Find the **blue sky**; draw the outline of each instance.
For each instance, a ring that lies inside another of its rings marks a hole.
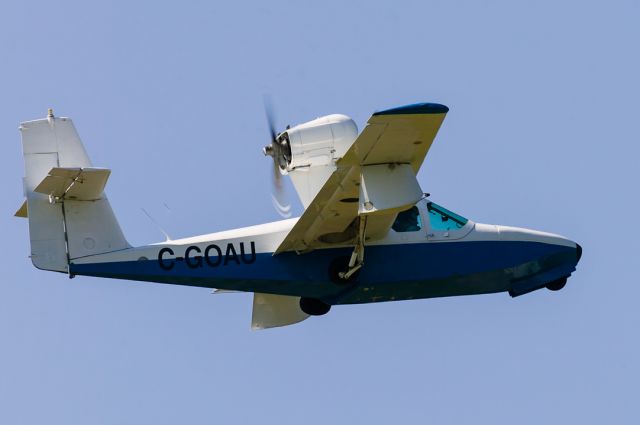
[[[548,423],[638,423],[637,384],[640,374],[637,256],[639,74],[640,6],[635,2],[356,2],[180,2],[24,2],[4,3],[0,15],[1,92],[0,135],[4,148],[0,170],[4,199],[0,220],[5,240],[0,296],[0,423],[66,424],[345,423],[533,424]],[[269,141],[261,99],[271,93],[281,128],[330,113],[348,113],[361,128],[373,111],[420,101],[440,102],[451,109],[419,175],[420,184],[438,202],[478,222],[514,225],[559,233],[581,243],[585,255],[563,292],[539,291],[513,300],[506,294],[341,307],[296,326],[261,332],[250,332],[251,296],[244,294],[213,296],[205,289],[66,276],[34,270],[28,258],[28,222],[11,217],[22,201],[23,164],[17,123],[45,116],[48,107],[73,118],[95,165],[113,169],[107,191],[126,235],[135,245],[158,241],[163,236],[140,210],[145,207],[174,238],[276,220],[269,193],[270,165],[259,149]]]

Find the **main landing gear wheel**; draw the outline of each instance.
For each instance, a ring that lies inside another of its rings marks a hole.
[[[301,298],[299,304],[302,311],[307,314],[313,316],[318,316],[323,315],[329,312],[331,308],[331,306],[319,300],[311,298]]]
[[[567,279],[566,277],[565,277],[546,284],[546,288],[552,291],[557,291],[562,289],[566,285]]]

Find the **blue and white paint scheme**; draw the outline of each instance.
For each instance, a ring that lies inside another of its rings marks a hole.
[[[545,287],[552,290],[560,290],[576,267],[582,252],[580,245],[562,236],[521,228],[475,223],[429,200],[415,177],[449,109],[440,104],[424,103],[376,112],[359,135],[354,121],[343,115],[329,115],[273,134],[273,142],[264,151],[273,158],[276,172],[291,177],[305,209],[302,217],[139,247],[129,245],[103,191],[111,170],[93,167],[70,118],[56,118],[50,110],[47,118],[20,124],[26,172],[24,180],[25,202],[15,215],[29,218],[32,262],[37,268],[65,273],[72,277],[80,275],[195,286],[254,293],[252,329],[262,329],[296,323],[312,315],[323,315],[334,305],[506,292],[515,297]]]

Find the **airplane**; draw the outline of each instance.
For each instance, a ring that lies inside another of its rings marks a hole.
[[[288,174],[305,210],[300,217],[242,228],[134,247],[127,242],[104,191],[111,170],[93,167],[71,119],[55,116],[50,108],[46,118],[20,123],[25,169],[23,185],[26,200],[15,215],[28,218],[31,260],[37,269],[66,273],[69,277],[88,276],[204,287],[221,291],[253,292],[252,329],[265,329],[292,324],[330,312],[331,306],[505,292],[514,298],[545,287],[554,292],[563,288],[582,256],[582,246],[560,235],[521,228],[477,223],[432,201],[420,186],[416,176],[449,109],[438,103],[420,103],[374,112],[360,134],[353,119],[341,114],[329,115],[276,132],[270,118],[271,142],[262,152],[272,159],[276,178]]]

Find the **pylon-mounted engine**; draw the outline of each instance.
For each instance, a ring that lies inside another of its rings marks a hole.
[[[264,155],[272,156],[276,165],[281,173],[290,175],[302,202],[305,208],[312,200],[334,170],[336,162],[346,153],[357,137],[358,133],[356,124],[351,118],[340,114],[334,114],[315,119],[311,121],[291,127],[276,136],[271,144],[263,148]]]

